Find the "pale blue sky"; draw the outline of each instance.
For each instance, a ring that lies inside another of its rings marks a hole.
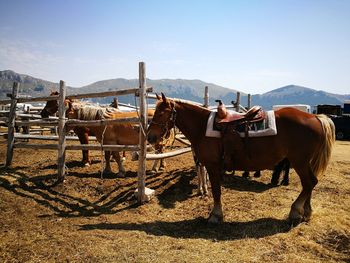
[[[89,1],[85,0],[0,0],[0,70],[10,69],[25,74],[56,82],[63,78],[68,85],[77,87],[101,80],[115,78],[138,78],[138,61],[146,61],[147,77],[152,79],[169,78],[197,79],[255,94],[265,92],[289,84],[294,84],[341,94],[350,93],[350,0],[314,1],[310,0],[242,1],[200,1],[112,0]]]

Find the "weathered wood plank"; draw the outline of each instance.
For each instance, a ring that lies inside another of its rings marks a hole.
[[[19,82],[14,82],[13,88],[12,91],[12,97],[9,115],[8,122],[8,129],[7,148],[7,152],[5,166],[7,167],[11,165],[12,163],[15,138],[14,139],[15,124],[16,112],[17,98],[19,86]]]
[[[146,136],[147,126],[147,113],[146,90],[146,76],[145,63],[140,61],[139,66],[139,93],[140,115],[140,128],[141,126],[139,137],[140,150],[139,154],[138,173],[138,196],[137,194],[138,203],[143,203],[146,201],[145,190],[146,162],[146,148],[147,144],[146,140],[147,140]]]
[[[147,154],[146,156],[146,160],[156,160],[164,158],[168,158],[183,154],[191,151],[192,148],[190,147],[186,147],[188,148],[184,148],[177,150],[165,153],[159,154]]]
[[[58,132],[59,139],[58,146],[58,181],[63,182],[65,174],[65,168],[66,138],[65,139],[66,133],[66,129],[65,125],[66,121],[65,114],[66,110],[65,107],[65,103],[66,91],[65,82],[61,80],[60,82],[59,101],[58,106],[59,104],[58,115],[59,115]]]
[[[118,96],[132,94],[138,93],[139,89],[140,88],[131,88],[127,89],[123,89],[112,91],[93,93],[78,94],[74,94],[66,96],[66,98],[74,99],[91,98],[101,97]],[[60,96],[54,95],[56,96],[45,96],[41,97],[25,98],[18,98],[18,103],[31,102],[38,102],[43,101],[58,100]],[[0,100],[0,105],[3,105],[11,103],[11,99],[6,99],[8,100]],[[153,87],[148,87],[146,92],[151,92],[153,91]]]

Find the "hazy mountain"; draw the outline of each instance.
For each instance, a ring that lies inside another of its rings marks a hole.
[[[4,71],[0,71],[0,99],[6,99],[6,93],[12,93],[12,88],[15,81],[20,83],[19,93],[33,96],[41,96],[50,94],[50,89],[58,90],[58,84],[51,82],[31,77],[31,76],[20,74],[10,70],[6,70]]]
[[[333,94],[304,87],[295,85],[287,85],[289,86],[282,87],[260,95],[252,95],[252,104],[264,106],[262,107],[266,108],[270,108],[274,105],[279,104],[307,104],[313,106],[320,104],[343,104],[344,100],[349,99],[350,95],[343,95]]]
[[[236,97],[236,90],[225,88],[211,83],[207,83],[200,80],[168,79],[155,80],[147,79],[146,82],[148,87],[153,87],[153,90],[158,93],[162,92],[166,94],[166,96],[186,99],[199,102],[203,102],[204,92],[205,86],[209,86],[209,93],[213,94],[209,101],[213,104],[215,99],[226,99],[228,102]],[[79,88],[80,93],[86,93],[100,91],[104,90],[109,91],[128,88],[138,87],[138,79],[132,79],[130,80],[118,78],[119,79],[114,79],[101,81],[90,84],[90,85]],[[134,104],[134,96],[123,96],[118,99],[120,101]],[[108,98],[98,101],[107,102],[112,100]],[[70,92],[78,92],[76,89],[71,89]]]
[[[221,99],[227,104],[236,99],[236,90],[225,88],[211,83],[207,83],[200,80],[168,79],[155,80],[147,79],[147,86],[152,86],[154,91],[159,93],[164,92],[167,96],[181,98],[199,102],[203,102],[204,90],[205,86],[209,87],[210,104],[214,106],[214,99]],[[344,99],[350,99],[350,95],[343,95],[333,94],[304,87],[294,85],[290,85],[262,94],[257,94],[252,96],[252,105],[260,105],[269,110],[274,104],[308,104],[312,106],[319,104],[343,104]],[[11,93],[14,80],[20,82],[20,93],[35,96],[42,96],[49,95],[52,90],[58,90],[58,83],[51,82],[35,78],[8,70],[4,71],[0,71],[0,99],[6,99],[6,93]],[[100,81],[79,88],[67,87],[67,94],[89,93],[93,92],[106,91],[138,87],[138,79],[127,79],[120,78]],[[134,96],[123,96],[119,97],[119,101],[121,102],[134,104],[135,100]],[[247,96],[241,91],[241,105],[247,106]],[[101,103],[110,103],[113,98],[105,98],[97,100]]]

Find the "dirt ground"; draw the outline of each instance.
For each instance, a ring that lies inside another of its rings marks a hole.
[[[0,138],[0,262],[221,262],[350,262],[350,141],[337,141],[326,175],[321,177],[315,189],[312,201],[314,213],[311,221],[291,229],[286,221],[290,206],[300,192],[300,185],[298,177],[292,169],[289,186],[270,187],[271,171],[264,171],[262,177],[248,180],[241,177],[241,172],[228,176],[222,187],[222,198],[225,218],[223,223],[217,226],[208,225],[206,221],[212,205],[212,196],[204,197],[196,195],[197,180],[191,153],[168,159],[167,171],[147,176],[147,186],[156,190],[156,196],[148,203],[138,207],[133,194],[137,184],[137,162],[132,162],[129,157],[126,163],[127,178],[101,178],[101,152],[92,152],[94,161],[91,167],[80,167],[81,152],[75,151],[67,153],[68,174],[64,183],[54,187],[47,187],[56,174],[56,160],[57,152],[45,150],[15,149],[12,167],[6,170],[3,166],[6,155],[6,141]],[[112,168],[116,169],[116,164],[112,163]],[[147,166],[151,169],[151,161]]]

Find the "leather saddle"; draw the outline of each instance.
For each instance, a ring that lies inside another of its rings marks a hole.
[[[216,122],[220,124],[221,123],[239,124],[246,123],[252,123],[261,121],[265,118],[265,114],[261,107],[259,106],[254,106],[246,112],[245,113],[241,113],[233,111],[228,111],[225,106],[220,99],[215,101],[219,103],[217,109],[217,111]]]

